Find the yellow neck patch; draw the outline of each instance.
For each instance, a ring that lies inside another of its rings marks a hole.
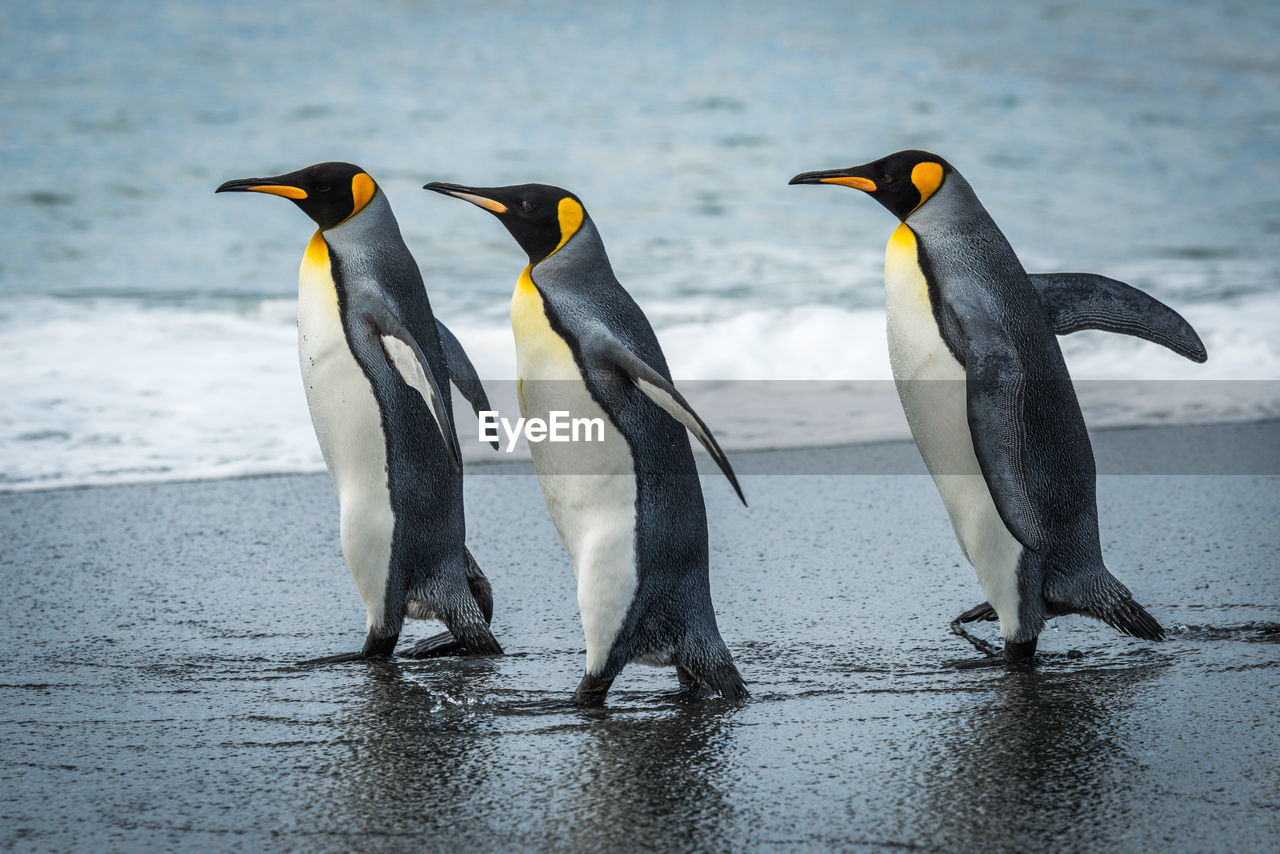
[[[513,331],[518,343],[522,338],[532,338],[541,334],[544,327],[548,326],[542,299],[531,277],[531,264],[522,271],[512,295],[511,308],[511,316]]]
[[[328,246],[318,229],[312,237],[304,253],[299,272],[300,300],[310,300],[312,305],[322,305],[327,310],[336,314],[338,310],[338,297],[331,271]]]
[[[517,390],[522,414],[527,414],[528,408],[524,385],[525,380],[560,380],[580,378],[572,352],[564,339],[554,331],[547,316],[545,304],[531,277],[531,267],[526,267],[520,276],[511,300],[511,319],[516,348],[518,385]]]
[[[561,238],[558,244],[548,257],[564,246],[579,230],[585,218],[584,208],[577,201],[570,197],[565,197],[558,204],[558,216]]]
[[[910,227],[903,223],[898,226],[892,234],[886,247],[885,264],[885,277],[886,289],[902,304],[917,304],[930,305],[927,282],[920,267],[917,237]]]
[[[912,210],[913,212],[926,202],[937,190],[941,186],[943,179],[943,168],[939,163],[929,161],[916,164],[912,169],[911,178],[913,184],[920,194],[921,200]]]
[[[327,244],[318,229],[313,235],[306,248],[303,260],[303,266],[311,268],[322,266],[327,270],[329,263],[329,256]]]
[[[345,222],[353,217],[366,207],[375,195],[377,187],[372,178],[365,173],[361,172],[353,176],[351,188],[353,199],[353,208],[351,213],[340,222]]]

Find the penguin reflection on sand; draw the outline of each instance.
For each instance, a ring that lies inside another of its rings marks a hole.
[[[1079,405],[1055,336],[1087,327],[1127,333],[1159,342],[1196,361],[1205,361],[1204,349],[1194,332],[1174,311],[1127,285],[1087,273],[1030,276],[965,179],[941,157],[922,151],[902,151],[866,165],[797,175],[790,184],[839,184],[867,192],[902,221],[889,240],[885,268],[889,350],[895,381],[912,434],[945,504],[960,545],[976,571],[989,602],[964,614],[964,620],[999,618],[1006,661],[1030,660],[1047,617],[1079,613],[1098,618],[1124,633],[1150,640],[1164,639],[1163,629],[1104,566],[1098,534],[1094,459]]]
[[[578,198],[568,191],[539,184],[480,189],[432,182],[424,188],[471,202],[495,215],[527,253],[530,263],[520,276],[512,297],[511,314],[517,353],[518,394],[523,416],[545,418],[555,409],[576,417],[600,418],[606,426],[603,442],[530,443],[545,501],[574,567],[587,652],[586,672],[576,694],[580,703],[600,703],[620,669],[630,661],[675,666],[683,688],[706,686],[733,700],[747,696],[745,686],[719,633],[709,591],[707,526],[703,499],[686,428],[701,441],[742,498],[735,475],[710,432],[673,385],[662,351],[646,316],[615,277],[598,232]]]
[[[290,199],[319,226],[306,249],[299,275],[299,358],[311,418],[340,504],[340,536],[343,553],[367,611],[367,637],[362,652],[317,659],[321,663],[391,656],[406,618],[442,620],[451,634],[428,639],[406,653],[409,657],[462,650],[485,655],[502,653],[488,626],[492,611],[491,586],[466,548],[460,455],[453,425],[448,383],[450,379],[478,410],[489,407],[476,373],[456,339],[433,316],[417,265],[406,247],[384,193],[364,170],[347,163],[322,163],[284,175],[225,182],[216,192],[260,192]]]

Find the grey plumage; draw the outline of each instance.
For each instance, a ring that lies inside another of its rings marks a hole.
[[[440,619],[470,653],[501,653],[487,623],[492,609],[490,587],[466,549],[460,454],[447,384],[453,379],[471,400],[486,402],[473,367],[452,335],[435,321],[420,275],[385,196],[368,175],[352,164],[326,163],[273,178],[227,182],[218,190],[263,192],[291,199],[320,226],[304,258],[299,295],[299,355],[312,419],[339,501],[342,550],[366,605],[368,633],[362,653],[319,660],[336,661],[392,654],[406,616]],[[476,595],[490,597],[483,608]]]
[[[1036,291],[1008,242],[962,176],[952,169],[941,188],[905,221],[918,238],[922,267],[939,292],[942,336],[965,368],[969,422],[975,451],[1002,520],[1026,549],[1018,573],[1020,608],[1017,631],[1008,639],[1018,644],[1037,637],[1047,616],[1079,612],[1105,620],[1121,631],[1149,639],[1163,639],[1163,632],[1104,566],[1098,533],[1094,458],[1083,418],[1060,350]]]
[[[553,326],[562,332],[579,360],[587,388],[626,438],[633,457],[637,483],[635,544],[638,587],[604,669],[590,676],[599,682],[610,683],[627,662],[650,657],[669,658],[687,673],[723,695],[734,699],[746,696],[745,685],[718,630],[709,589],[707,528],[704,502],[686,428],[661,409],[634,385],[637,378],[649,379],[677,396],[666,360],[646,315],[616,278],[596,228],[588,215],[573,238],[559,251],[532,268],[531,276],[541,294]],[[709,450],[741,498],[741,490],[725,456],[707,431]]]
[[[905,151],[862,166],[797,175],[791,183],[837,183],[868,192],[903,222],[890,241],[886,264],[891,362],[912,432],[942,494],[958,538],[994,603],[969,610],[960,621],[1000,618],[1007,659],[1030,657],[1046,617],[1075,612],[1096,617],[1125,633],[1152,640],[1163,639],[1163,630],[1104,565],[1098,533],[1094,460],[1082,414],[1055,335],[1091,328],[1136,335],[1163,345],[1194,361],[1204,361],[1205,349],[1193,329],[1172,309],[1124,283],[1091,274],[1064,273],[1030,276],[965,179],[943,159],[924,151]],[[985,489],[972,488],[972,468],[979,470]],[[956,397],[948,387],[963,380],[964,395]]]
[[[598,231],[578,199],[563,189],[543,185],[485,188],[433,183],[426,188],[471,202],[495,215],[528,253],[530,265],[517,285],[512,304],[522,413],[530,416],[561,409],[577,415],[598,413],[608,424],[602,442],[558,451],[545,445],[530,445],[548,508],[574,565],[587,650],[587,668],[576,695],[581,702],[601,702],[616,675],[631,661],[676,667],[682,686],[702,685],[733,699],[747,696],[744,683],[719,632],[710,596],[707,526],[701,486],[686,429],[699,438],[741,497],[741,489],[727,459],[708,429],[674,385],[660,345],[644,313],[615,277]]]

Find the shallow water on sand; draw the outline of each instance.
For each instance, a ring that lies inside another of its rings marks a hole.
[[[705,478],[712,549],[712,586],[721,630],[753,692],[745,705],[679,696],[670,670],[627,667],[602,710],[580,710],[567,702],[584,660],[570,570],[533,478],[520,467],[474,467],[466,480],[470,547],[495,584],[501,658],[296,667],[297,659],[351,650],[362,641],[362,612],[338,550],[335,501],[324,475],[0,495],[3,659],[0,663],[0,844],[27,850],[150,848],[273,850],[743,850],[779,848],[970,850],[1263,850],[1280,832],[1280,734],[1274,706],[1280,683],[1277,425],[1109,432],[1095,437],[1099,455],[1206,459],[1225,454],[1236,462],[1232,476],[1103,476],[1099,498],[1107,563],[1171,632],[1166,644],[1136,642],[1084,618],[1057,619],[1045,633],[1037,669],[952,669],[947,662],[978,656],[947,624],[982,596],[954,541],[932,483],[924,475],[745,475],[746,511],[718,475]],[[764,454],[738,454],[740,470],[826,471],[863,459],[862,469],[921,471],[910,444],[794,452],[784,467]],[[411,623],[412,637],[435,629]]]

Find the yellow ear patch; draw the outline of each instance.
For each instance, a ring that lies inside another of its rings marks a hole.
[[[875,182],[869,179],[860,177],[834,177],[820,179],[821,182],[846,186],[867,192],[875,192],[877,189]]]
[[[927,161],[916,164],[912,169],[911,178],[913,184],[920,194],[921,200],[913,209],[917,209],[927,201],[937,190],[941,186],[943,179],[943,168],[938,162]]]
[[[581,204],[571,197],[564,197],[558,204],[558,217],[561,234],[561,239],[551,254],[563,247],[574,234],[579,230],[585,217],[585,212]]]
[[[275,195],[295,200],[302,200],[307,198],[307,194],[304,190],[295,187],[280,185],[261,185],[248,188],[249,191]]]
[[[353,176],[352,181],[353,210],[351,216],[353,216],[365,207],[373,197],[376,191],[376,185],[372,178],[365,173],[361,172]]]

